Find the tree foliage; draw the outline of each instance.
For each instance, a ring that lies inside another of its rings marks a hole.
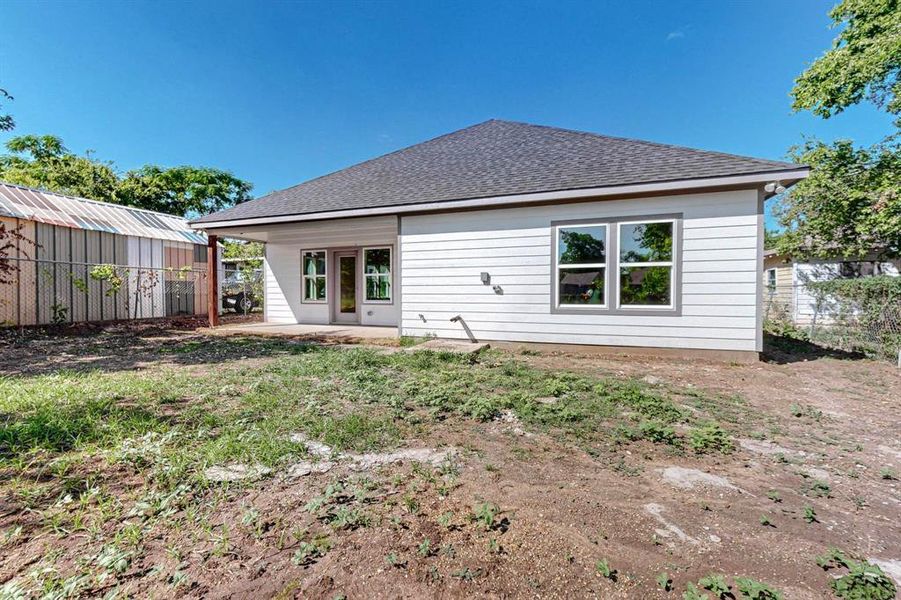
[[[187,166],[180,166],[168,168],[149,165],[135,171],[130,171],[120,180],[116,196],[118,202],[151,210],[183,215],[194,214],[205,214],[226,208],[240,202],[247,200],[252,186],[246,182],[236,178],[229,173],[218,169]]]
[[[899,116],[895,124],[901,124],[901,2],[897,0],[843,0],[829,12],[835,27],[844,26],[834,41],[831,49],[813,63],[797,80],[792,92],[794,110],[809,110],[820,117],[829,118],[862,101],[869,100],[890,113]]]
[[[222,240],[223,247],[222,258],[235,258],[252,259],[261,258],[264,254],[264,250],[262,242],[247,242],[236,240],[227,240]]]
[[[778,240],[777,248],[780,252],[802,257],[830,258],[835,257],[863,257],[873,252],[882,257],[896,257],[901,255],[901,149],[897,143],[884,143],[869,149],[855,147],[851,141],[840,140],[830,144],[810,140],[803,146],[793,149],[793,160],[812,166],[810,177],[800,182],[776,205],[775,213],[785,230]]]
[[[786,231],[777,244],[778,251],[805,258],[862,257],[873,252],[884,257],[895,257],[901,253],[901,155],[895,133],[870,148],[856,148],[851,140],[839,140],[829,144],[813,140],[791,150],[794,160],[812,167],[810,177],[794,186],[776,207],[776,215]],[[799,76],[792,92],[795,110],[809,110],[825,119],[867,99],[896,117],[895,126],[901,124],[901,0],[843,0],[829,12],[835,26],[843,26],[832,47]]]
[[[82,157],[69,151],[59,137],[48,135],[43,136],[25,135],[12,138],[5,144],[9,154],[0,157],[0,180],[70,195],[142,208],[171,214],[189,216],[200,215],[225,208],[250,198],[251,185],[222,170],[212,168],[185,166],[166,168],[150,165],[120,174],[112,162],[97,160],[89,153]]]
[[[118,179],[111,163],[98,161],[89,154],[85,156],[79,156],[72,153],[64,146],[60,138],[48,135],[44,136],[25,135],[11,138],[5,145],[10,154],[0,157],[0,180],[16,184],[44,189],[65,194],[110,202],[114,202]]]
[[[12,115],[0,112],[0,131],[11,131],[15,126],[15,122]],[[0,100],[5,100],[10,101],[14,98],[4,89],[0,88]],[[0,103],[0,109],[2,109],[2,103]]]
[[[591,263],[604,262],[605,250],[605,243],[603,239],[599,239],[590,233],[576,231],[560,230],[561,241],[564,246],[564,250],[560,257],[560,262],[566,264]]]

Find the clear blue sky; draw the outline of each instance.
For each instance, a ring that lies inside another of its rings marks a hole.
[[[856,107],[829,121],[791,112],[788,94],[794,78],[830,45],[835,33],[826,14],[832,3],[812,0],[772,1],[486,2],[87,2],[41,2],[6,0],[0,4],[0,85],[16,97],[9,107],[19,124],[13,134],[56,133],[76,153],[91,149],[123,170],[151,163],[164,165],[191,164],[222,168],[252,182],[257,196],[489,118],[511,119],[776,159],[806,134],[824,138],[849,137],[863,144],[879,140],[889,129],[889,119],[869,107]]]

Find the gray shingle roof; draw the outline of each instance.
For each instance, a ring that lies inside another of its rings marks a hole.
[[[197,223],[381,207],[386,207],[531,193],[781,171],[800,168],[794,164],[536,125],[498,120],[490,120],[341,170],[201,218]]]

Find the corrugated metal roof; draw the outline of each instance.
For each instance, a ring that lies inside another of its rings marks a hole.
[[[190,229],[185,218],[125,206],[68,196],[21,186],[0,182],[0,215],[68,227],[142,237],[200,244],[207,244],[207,238],[203,233]]]

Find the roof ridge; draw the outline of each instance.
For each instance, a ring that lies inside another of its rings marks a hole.
[[[138,211],[160,216],[178,219],[188,222],[187,218],[182,216],[165,213],[128,205],[114,203],[61,193],[45,189],[16,184],[0,180],[0,185],[11,187],[38,193],[52,195],[73,200],[116,208]]]
[[[593,132],[519,121],[499,119],[491,119],[485,123],[494,121],[504,123],[563,132],[598,138],[621,141],[649,146],[691,151],[745,160],[751,160],[759,162],[772,163],[801,167],[806,165],[739,154],[696,148],[688,146],[646,140],[621,136],[615,136]]]

